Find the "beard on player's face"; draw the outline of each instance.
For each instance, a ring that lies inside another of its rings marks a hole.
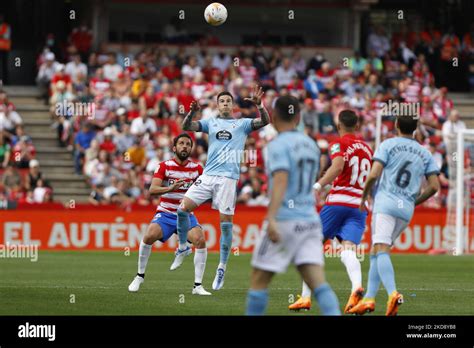
[[[190,152],[189,152],[185,150],[181,150],[183,151],[178,151],[175,153],[178,158],[182,161],[184,161],[188,159],[190,155]]]

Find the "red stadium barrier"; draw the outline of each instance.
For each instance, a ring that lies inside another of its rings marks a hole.
[[[0,242],[4,244],[38,244],[41,250],[123,250],[127,248],[137,250],[140,241],[154,213],[150,207],[133,206],[126,210],[111,206],[76,205],[73,210],[54,203],[52,204],[30,205],[22,206],[17,210],[0,211]],[[394,252],[405,253],[425,253],[431,250],[444,249],[451,253],[455,244],[455,232],[445,226],[446,218],[446,211],[419,208],[416,212],[410,226],[404,231],[394,247]],[[251,252],[259,235],[261,224],[266,212],[266,208],[258,207],[238,206],[235,214],[233,252]],[[220,234],[219,223],[219,215],[206,204],[197,210],[196,214],[205,231],[208,248],[212,251],[218,251]],[[155,249],[165,251],[173,251],[177,246],[175,238],[171,238],[166,244],[156,243]],[[368,252],[370,244],[370,230],[368,226],[360,248]],[[474,239],[470,235],[469,252],[473,251]]]

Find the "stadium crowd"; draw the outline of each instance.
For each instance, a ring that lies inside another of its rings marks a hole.
[[[310,59],[304,59],[298,46],[287,56],[277,46],[265,53],[262,47],[239,48],[231,56],[223,50],[211,55],[203,45],[197,55],[189,55],[184,45],[174,54],[159,46],[146,48],[133,55],[124,44],[120,52],[87,52],[88,35],[76,36],[66,48],[64,61],[58,62],[55,54],[48,47],[39,55],[37,83],[50,107],[52,124],[57,131],[59,145],[74,152],[75,173],[85,175],[92,188],[89,200],[93,204],[157,204],[157,198],[149,196],[147,188],[159,162],[172,157],[172,138],[181,133],[181,122],[193,99],[200,102],[202,119],[217,116],[216,94],[226,88],[234,97],[235,117],[257,117],[256,107],[245,100],[254,84],[261,84],[265,90],[264,103],[271,116],[273,102],[279,95],[292,94],[301,100],[301,129],[316,140],[324,155],[325,166],[329,165],[328,144],[337,137],[336,121],[339,111],[350,107],[360,115],[360,137],[374,146],[376,115],[388,101],[419,103],[420,124],[416,136],[433,154],[441,169],[441,182],[446,190],[449,177],[445,144],[463,124],[448,95],[449,80],[443,75],[444,61],[461,52],[468,57],[474,56],[474,29],[461,40],[449,32],[443,34],[432,28],[413,34],[404,28],[389,39],[379,26],[367,37],[367,55],[363,56],[358,52],[334,66],[317,50]],[[28,192],[28,199],[35,201],[35,189],[39,187],[44,199],[51,199],[51,189],[38,170],[38,162],[34,159],[34,148],[22,131],[21,120],[4,92],[0,97],[0,126],[4,135],[0,137],[0,164],[4,169],[0,193],[13,198],[17,191]],[[263,205],[267,204],[263,148],[277,133],[270,125],[248,137],[246,149],[252,159],[244,162],[238,188],[238,202],[250,205]],[[205,164],[208,143],[206,134],[194,133],[195,148],[192,157]],[[382,140],[394,135],[394,115],[386,114],[382,119]],[[29,183],[22,186],[14,175],[16,168],[29,168]],[[440,208],[444,203],[445,191],[425,204]],[[21,161],[12,160],[17,153],[21,153]]]

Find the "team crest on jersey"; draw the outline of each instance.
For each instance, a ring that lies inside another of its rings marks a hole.
[[[331,151],[331,155],[336,154],[334,153],[340,152],[340,144],[338,143],[336,144],[334,144],[331,148],[330,153]]]
[[[232,135],[229,131],[225,130],[222,130],[216,133],[216,139],[219,140],[228,140],[232,139]]]

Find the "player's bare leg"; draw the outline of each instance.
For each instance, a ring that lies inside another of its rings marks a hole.
[[[145,273],[146,266],[150,255],[153,243],[162,238],[163,236],[162,230],[159,224],[152,223],[148,227],[144,237],[140,243],[139,251],[138,266],[138,271],[136,276],[127,289],[131,292],[137,292],[144,281]]]
[[[304,282],[308,285],[319,305],[322,315],[340,315],[339,303],[337,297],[329,284],[325,281],[324,270],[321,265],[311,264],[306,264],[300,265],[297,268],[302,277]]]
[[[228,260],[230,255],[232,245],[233,233],[232,235],[233,227],[233,215],[229,215],[220,213],[220,226],[221,230],[220,245],[220,261],[218,266],[216,272],[215,278],[211,287],[215,290],[219,290],[223,287],[224,283],[225,273]]]
[[[246,315],[261,315],[265,314],[266,309],[268,302],[268,287],[274,274],[273,272],[265,271],[257,268],[253,268],[251,276],[251,285],[247,295],[246,310]]]
[[[187,197],[184,197],[177,211],[177,231],[179,242],[178,248],[175,253],[175,259],[171,265],[170,270],[174,270],[180,267],[185,257],[191,254],[192,250],[187,244],[187,239],[190,223],[189,218],[189,214],[199,206]]]
[[[350,241],[345,240],[341,242],[343,249],[341,253],[341,261],[345,266],[352,285],[351,294],[347,303],[344,310],[344,313],[348,313],[350,309],[359,303],[362,299],[364,294],[364,290],[362,287],[362,275],[360,262],[357,258],[355,250],[356,250],[356,244]]]
[[[204,233],[201,227],[197,226],[189,231],[188,235],[188,239],[192,242],[195,249],[194,259],[195,273],[194,287],[193,288],[192,294],[201,295],[212,295],[208,292],[202,287],[202,281],[206,266],[207,256],[207,249],[205,240]]]

